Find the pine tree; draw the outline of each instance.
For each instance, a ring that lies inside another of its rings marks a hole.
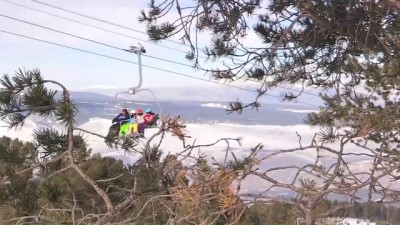
[[[77,113],[77,109],[70,97],[69,91],[59,82],[43,79],[39,70],[35,69],[26,71],[19,70],[14,77],[6,75],[1,79],[1,83],[5,88],[0,94],[0,118],[9,124],[11,128],[22,128],[26,119],[33,115],[37,115],[44,118],[52,116],[64,126],[64,131],[49,129],[36,130],[33,135],[34,141],[32,149],[20,157],[31,157],[31,159],[15,157],[18,153],[18,149],[4,150],[3,159],[19,160],[19,168],[15,168],[16,173],[33,176],[33,171],[39,170],[35,175],[35,182],[28,182],[35,186],[32,194],[25,193],[21,195],[27,198],[41,199],[42,210],[39,216],[33,217],[36,213],[34,206],[38,207],[38,201],[33,205],[26,203],[24,207],[30,207],[29,218],[42,219],[46,222],[63,221],[69,221],[77,217],[75,212],[71,212],[72,205],[79,206],[86,210],[104,214],[102,220],[106,221],[111,220],[115,211],[115,206],[127,196],[118,196],[121,190],[111,189],[100,181],[111,179],[105,183],[119,187],[129,188],[129,180],[122,182],[128,171],[121,163],[117,164],[111,161],[94,156],[90,156],[91,151],[85,142],[82,134],[76,133],[83,131],[75,127],[75,117]],[[61,97],[57,97],[57,91],[47,88],[48,83],[61,87]],[[130,148],[132,142],[123,143],[125,148]],[[83,204],[76,204],[77,196]],[[17,174],[10,174],[12,178],[18,178]],[[31,163],[24,168],[23,163]],[[117,174],[117,178],[110,177]],[[8,198],[8,202],[18,202],[12,201]],[[109,140],[104,140],[110,145]],[[92,204],[87,206],[85,204]]]
[[[78,111],[70,97],[69,91],[59,82],[43,79],[40,71],[35,69],[26,71],[19,70],[14,77],[6,75],[0,81],[5,88],[0,94],[0,116],[10,127],[23,129],[24,123],[30,116],[37,115],[43,118],[55,117],[63,126],[61,130],[50,128],[34,130],[32,143],[25,143],[7,138],[0,139],[0,204],[0,216],[4,223],[20,222],[49,224],[100,223],[122,223],[131,222],[143,224],[184,224],[195,222],[210,222],[217,223],[241,219],[237,210],[243,207],[236,197],[229,192],[232,175],[236,173],[231,170],[213,169],[201,158],[190,168],[184,166],[177,155],[168,155],[162,160],[163,151],[159,148],[160,143],[151,146],[151,140],[158,135],[162,137],[167,132],[171,132],[181,140],[185,149],[181,156],[189,157],[192,150],[200,147],[184,143],[187,135],[183,131],[184,125],[176,118],[164,119],[158,132],[142,148],[137,150],[135,140],[117,142],[90,131],[77,128],[75,120]],[[91,155],[92,150],[85,140],[84,133],[103,138],[109,147],[118,146],[125,150],[137,153],[141,157],[132,165],[124,165],[121,160],[108,157],[102,157],[98,154]],[[57,91],[47,88],[46,84],[52,84],[61,88],[61,95],[57,95]],[[193,184],[189,184],[190,172],[198,173],[193,178],[197,181]],[[183,193],[186,193],[186,201],[178,201]],[[220,179],[224,181],[223,185],[219,183]],[[195,204],[196,210],[190,209]],[[236,166],[241,169],[244,164]],[[199,189],[197,185],[204,186]],[[235,208],[222,208],[226,206]],[[230,167],[236,167],[231,163]],[[196,198],[192,199],[192,193]]]
[[[343,176],[347,163],[343,158],[342,152],[350,143],[370,152],[373,171],[371,177],[380,172],[387,172],[398,166],[398,156],[400,124],[399,104],[400,96],[400,50],[400,18],[398,9],[392,1],[338,0],[293,0],[283,1],[279,0],[267,1],[254,0],[234,1],[205,0],[181,2],[177,0],[157,1],[149,1],[149,8],[143,11],[139,20],[147,25],[147,32],[150,39],[156,41],[163,40],[173,36],[178,36],[192,47],[186,58],[193,61],[195,67],[203,68],[199,63],[200,51],[212,59],[232,59],[233,65],[224,65],[224,68],[204,69],[217,79],[237,79],[241,77],[260,81],[259,96],[265,95],[270,87],[296,84],[329,92],[319,94],[324,103],[318,113],[311,113],[304,119],[307,124],[320,128],[317,152],[328,144],[337,143],[341,145],[340,149],[330,151],[338,155],[338,161],[333,167],[336,174],[332,173],[326,180],[329,184],[337,182],[340,189],[345,189],[348,184]],[[317,194],[329,189],[329,185],[318,187],[315,180],[308,180],[300,189],[290,188],[307,197],[308,204],[303,205],[307,224],[314,224],[316,219],[316,206],[324,197]],[[204,31],[211,31],[208,46],[202,50],[197,46],[197,35]],[[244,44],[247,34],[251,30],[256,33],[262,42],[261,46],[250,46]],[[244,108],[258,106],[257,97],[254,103],[245,105],[238,101],[230,103],[231,110],[240,111]],[[371,190],[385,196],[385,188],[373,181],[369,186]],[[329,174],[326,168],[315,165],[308,172],[318,172],[320,177]],[[286,92],[283,99],[291,101],[304,94],[302,89],[299,93]],[[258,175],[267,179],[276,185],[281,183],[260,173]],[[368,143],[374,143],[376,147],[366,148]]]
[[[3,219],[10,219],[14,217],[32,215],[40,210],[38,203],[39,196],[38,187],[38,183],[34,176],[33,171],[27,169],[29,168],[37,162],[37,152],[35,146],[31,143],[25,143],[17,139],[13,140],[7,137],[0,137],[0,181],[1,179],[0,188],[0,217]]]

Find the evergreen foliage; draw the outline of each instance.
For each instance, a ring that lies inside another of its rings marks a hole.
[[[238,101],[230,103],[231,111],[241,111],[247,107],[259,108],[258,98],[267,93],[270,87],[289,84],[297,84],[332,91],[319,94],[324,103],[318,113],[311,113],[304,119],[307,124],[321,128],[309,145],[304,145],[299,134],[299,148],[277,150],[260,157],[261,145],[249,150],[248,156],[238,160],[232,152],[234,160],[211,164],[201,156],[196,158],[191,154],[194,149],[213,145],[191,145],[186,143],[187,135],[179,118],[165,118],[158,131],[142,149],[136,149],[137,141],[126,138],[121,142],[75,127],[75,117],[78,112],[65,87],[58,82],[44,79],[39,70],[17,71],[14,77],[5,75],[0,81],[6,90],[0,92],[0,118],[13,128],[23,128],[24,123],[30,116],[53,117],[62,124],[65,130],[44,129],[33,132],[34,142],[26,143],[4,137],[0,139],[0,216],[4,223],[40,223],[44,224],[109,223],[162,224],[294,224],[297,218],[304,218],[307,225],[314,225],[321,217],[346,215],[399,224],[397,209],[372,202],[372,193],[391,203],[399,203],[399,191],[381,180],[389,178],[398,182],[400,137],[399,91],[400,51],[399,9],[393,1],[337,0],[277,0],[267,1],[253,0],[231,1],[212,0],[190,1],[168,0],[151,0],[147,12],[143,11],[139,20],[147,25],[150,40],[157,41],[178,35],[192,47],[186,58],[200,68],[197,36],[199,32],[212,31],[209,46],[202,50],[211,59],[231,58],[234,65],[208,70],[217,79],[234,79],[242,76],[260,82],[259,94],[253,103],[245,105]],[[92,154],[82,134],[78,131],[103,138],[110,148],[119,147],[130,153],[141,154],[133,165],[125,165],[119,160]],[[315,162],[303,166],[289,165],[265,169],[259,166],[279,155],[292,154],[311,150],[316,154]],[[183,152],[162,158],[163,151],[151,142],[157,135],[163,137],[168,131],[181,140],[184,148]],[[248,194],[241,192],[240,186],[244,179],[254,176],[266,182],[264,195]],[[295,199],[279,199],[267,195],[275,187],[297,193]],[[249,46],[243,41],[251,28],[262,41],[262,46]],[[363,171],[355,171],[348,159],[352,156],[368,158]],[[368,189],[368,204],[357,203],[357,191]],[[338,194],[349,198],[348,202],[329,202],[325,199],[331,194]],[[284,99],[293,101],[304,92],[284,94]],[[288,178],[277,179],[272,173],[287,170]],[[226,156],[229,152],[230,140],[240,143],[240,139],[219,139],[227,143]],[[62,93],[60,98],[56,98],[57,91],[46,86],[55,84]],[[334,159],[331,164],[320,160],[328,155]],[[189,166],[181,162],[188,157],[195,162]],[[355,147],[363,149],[363,153],[353,153]],[[255,26],[249,27],[251,16]],[[250,198],[251,205],[243,199]]]
[[[305,213],[306,224],[310,225],[315,223],[318,212],[318,206],[330,191],[335,192],[340,189],[339,193],[347,195],[355,205],[355,195],[349,193],[365,185],[358,176],[362,173],[353,174],[347,156],[353,155],[352,148],[363,148],[365,153],[358,153],[358,156],[371,157],[366,165],[365,176],[370,177],[369,192],[369,202],[373,193],[393,197],[396,190],[387,191],[388,187],[374,180],[378,173],[387,173],[396,181],[399,177],[389,172],[393,168],[399,168],[398,162],[399,134],[400,72],[399,67],[400,51],[400,23],[399,8],[394,1],[336,0],[320,1],[316,0],[264,1],[253,0],[233,1],[205,0],[200,1],[156,0],[150,2],[147,10],[143,10],[139,21],[147,25],[149,38],[157,41],[177,36],[192,47],[186,58],[194,62],[194,66],[209,72],[215,79],[250,79],[260,82],[259,93],[254,102],[246,105],[238,101],[232,101],[228,110],[241,112],[246,107],[259,108],[258,98],[268,93],[269,88],[285,85],[299,85],[303,88],[297,93],[285,91],[283,100],[292,101],[304,94],[304,88],[318,88],[322,91],[319,95],[324,104],[317,113],[310,113],[303,121],[309,125],[321,128],[313,139],[311,145],[303,146],[301,142],[301,134],[297,133],[300,147],[292,150],[283,150],[277,154],[313,149],[317,155],[315,164],[298,167],[289,165],[260,172],[250,172],[274,185],[298,193],[298,198],[289,202]],[[199,63],[200,51],[213,60],[217,59],[232,60],[231,64],[224,63],[223,68],[204,69]],[[298,170],[292,183],[287,183],[274,179],[266,173],[286,169]],[[256,33],[261,42],[258,46],[254,46],[245,39],[250,30]],[[209,42],[205,48],[198,46],[198,36],[204,31],[211,31],[207,37]],[[338,160],[332,165],[324,165],[321,152],[325,152]],[[337,209],[331,209],[320,215],[331,214]],[[338,145],[335,149],[328,145]],[[397,196],[392,201],[397,202]]]

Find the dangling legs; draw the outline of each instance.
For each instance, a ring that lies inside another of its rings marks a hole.
[[[138,123],[138,132],[143,138],[144,136],[144,132],[145,124],[144,123],[140,123],[139,125]]]

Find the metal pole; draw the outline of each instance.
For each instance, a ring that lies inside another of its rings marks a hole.
[[[146,51],[143,46],[139,43],[139,47],[135,46],[130,46],[130,49],[125,51],[137,54],[138,55],[138,59],[139,81],[137,86],[128,88],[128,91],[118,92],[115,94],[115,98],[116,100],[118,99],[118,95],[123,94],[135,94],[136,90],[140,88],[142,85],[142,67],[141,58],[141,54],[146,52]]]
[[[141,57],[141,53],[139,50],[138,54],[138,58],[139,72],[139,83],[136,88],[133,89],[139,89],[141,87],[142,83],[142,68]]]
[[[142,85],[142,70],[141,55],[142,53],[146,53],[146,51],[144,47],[139,43],[139,47],[135,46],[130,46],[129,52],[134,53],[138,55],[138,59],[139,75],[139,81],[137,86],[129,88],[129,91],[134,91],[135,89],[139,89]]]

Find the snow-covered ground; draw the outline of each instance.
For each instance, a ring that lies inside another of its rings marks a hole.
[[[215,108],[219,108],[226,109],[228,108],[228,106],[223,104],[217,103],[204,103],[206,104],[201,104],[201,107]]]
[[[283,126],[253,125],[243,125],[223,123],[203,124],[193,124],[187,124],[186,131],[191,138],[187,139],[186,144],[195,142],[196,145],[203,145],[215,142],[221,138],[235,138],[242,137],[241,145],[234,142],[230,142],[230,151],[232,151],[239,157],[247,155],[256,144],[263,143],[265,151],[272,150],[278,150],[284,148],[290,148],[299,147],[299,140],[296,132],[302,135],[302,140],[306,143],[310,143],[312,137],[317,130],[305,125]],[[4,127],[0,127],[0,135],[4,135],[26,141],[32,140],[32,135],[33,131],[42,127],[51,126],[57,129],[64,130],[61,126],[50,121],[40,121],[27,120],[23,128],[17,130]],[[91,118],[89,121],[79,126],[80,128],[106,136],[110,124],[110,120],[99,118]],[[206,154],[209,158],[213,157],[218,161],[224,159],[227,147],[226,142],[221,142],[213,146],[200,148],[196,150],[196,154]],[[87,134],[84,134],[89,145],[93,149],[93,153],[99,153],[103,155],[111,155],[120,154],[120,152],[114,152],[109,149],[101,138]],[[173,154],[181,152],[183,149],[182,141],[168,133],[163,140],[161,147],[165,154],[169,153]],[[314,157],[312,153],[304,152],[305,153],[297,155],[307,161],[312,161]],[[146,129],[146,138],[152,136],[158,129]],[[159,139],[155,138],[153,142],[157,144]],[[2,125],[6,125],[2,121]]]
[[[260,143],[264,146],[260,154],[260,158],[274,151],[299,147],[299,138],[297,134],[301,135],[301,142],[303,146],[309,145],[317,129],[306,125],[275,126],[269,125],[242,125],[223,123],[214,123],[212,124],[187,124],[186,130],[188,135],[192,136],[186,140],[186,145],[195,142],[196,145],[204,145],[213,143],[222,138],[243,138],[240,145],[235,142],[231,142],[229,151],[234,152],[237,158],[242,158],[248,155],[253,147]],[[259,165],[260,170],[264,170],[275,167],[288,166],[297,166],[301,167],[307,164],[314,164],[317,153],[313,150],[308,150],[299,152],[283,154],[275,157],[263,162]],[[123,160],[126,163],[131,163],[141,156],[137,153],[132,155],[129,154],[125,155],[123,150],[111,150],[105,144],[103,139],[89,134],[84,135],[93,153],[99,153],[104,156],[108,156]],[[61,126],[53,122],[49,121],[28,120],[22,129],[17,130],[0,127],[0,136],[4,135],[26,141],[32,140],[32,134],[34,130],[39,129],[44,126],[51,126],[54,128],[64,130]],[[213,158],[219,162],[223,162],[226,154],[227,144],[223,141],[213,146],[197,148],[192,152],[194,156],[202,154],[206,155],[208,159]],[[110,124],[110,120],[101,118],[92,118],[88,121],[80,125],[79,127],[86,130],[106,136]],[[168,133],[164,138],[160,147],[163,151],[163,155],[179,153],[184,149],[181,141],[176,137]],[[242,190],[259,192],[266,189],[266,183],[258,178],[250,177],[242,184]],[[354,163],[351,166],[352,170],[357,171],[365,170],[371,166],[370,162],[364,158],[356,156],[345,159]],[[283,182],[291,182],[294,171],[288,171],[276,172],[271,176]],[[325,154],[322,160],[327,165],[331,164],[334,159],[329,154]],[[158,130],[149,128],[146,132],[146,138],[144,142]],[[361,150],[352,147],[347,151],[356,152]],[[153,143],[158,143],[159,138],[155,138]],[[230,153],[228,159],[232,159]],[[183,163],[190,163],[188,160]],[[139,146],[139,150],[143,146]]]
[[[305,113],[319,112],[316,110],[303,110],[295,109],[285,108],[281,108],[283,109],[278,109],[278,111],[289,112],[298,113],[302,113],[307,114]]]

